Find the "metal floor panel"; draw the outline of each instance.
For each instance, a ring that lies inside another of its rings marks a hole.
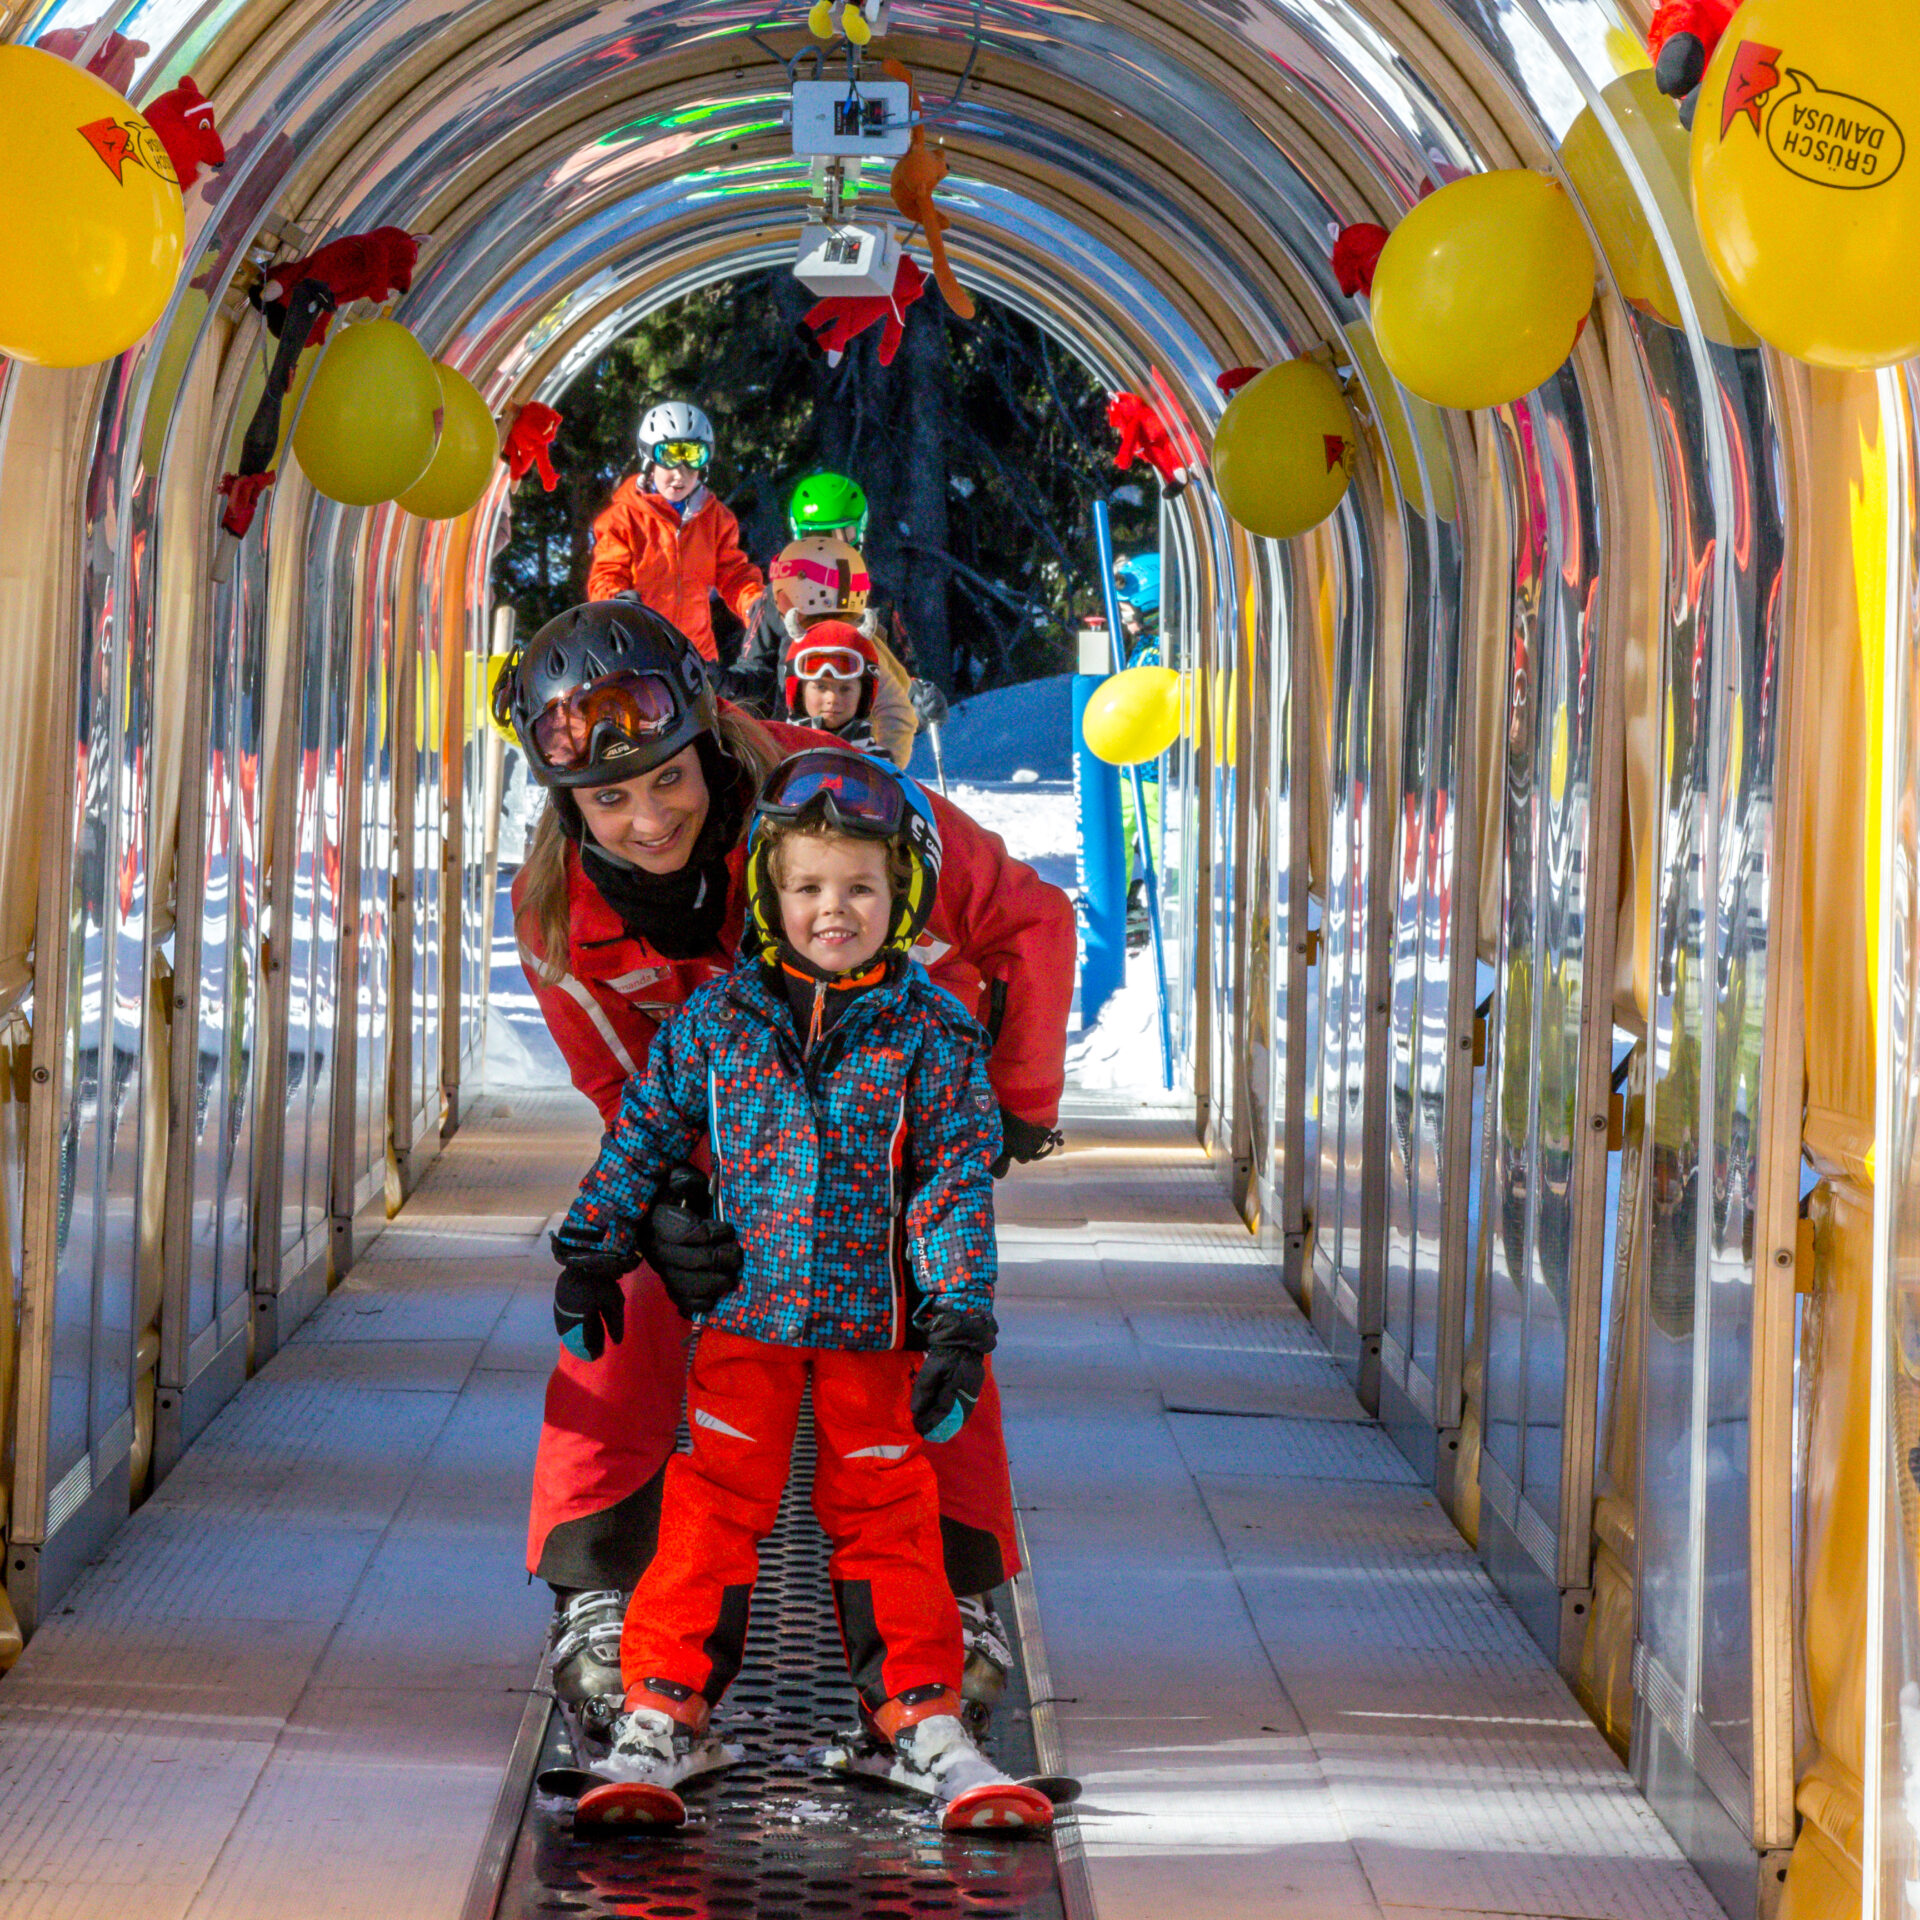
[[[1048,1657],[1062,1765],[1087,1783],[1076,1826],[1092,1903],[1102,1920],[1551,1920],[1721,1920],[1720,1909],[1438,1504],[1355,1397],[1178,1120],[1100,1115],[1069,1126],[1068,1148],[998,1190],[1001,1223],[1021,1249],[1001,1275],[1002,1397]],[[1154,1153],[1188,1176],[1140,1179]]]
[[[687,1788],[690,1826],[680,1834],[575,1838],[567,1805],[534,1795],[508,1862],[496,1920],[539,1920],[560,1915],[632,1920],[788,1920],[798,1916],[857,1916],[861,1920],[1063,1920],[1053,1848],[1039,1839],[971,1839],[941,1834],[925,1799],[823,1778],[805,1765],[804,1754],[854,1719],[853,1698],[829,1593],[826,1542],[807,1505],[813,1458],[810,1417],[803,1417],[793,1469],[774,1531],[765,1542],[745,1665],[714,1719],[722,1736],[747,1748],[743,1764]],[[995,1715],[993,1747],[1000,1764],[1015,1775],[1034,1772],[1033,1728],[1023,1677],[1017,1673]],[[551,1723],[537,1767],[571,1764],[557,1714]],[[1013,1624],[1010,1595],[999,1595],[1002,1622]]]

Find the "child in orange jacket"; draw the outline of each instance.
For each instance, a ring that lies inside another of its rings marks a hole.
[[[703,478],[713,455],[713,429],[704,411],[688,402],[670,401],[650,407],[640,420],[640,471],[622,482],[593,525],[594,551],[587,591],[589,600],[607,599],[628,590],[681,629],[707,661],[718,660],[707,595],[716,590],[747,626],[765,589],[764,577],[743,552],[737,518],[706,486]]]

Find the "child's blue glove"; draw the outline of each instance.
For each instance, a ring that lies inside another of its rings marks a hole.
[[[928,1351],[914,1381],[910,1403],[914,1429],[933,1445],[950,1441],[959,1433],[985,1385],[985,1357],[996,1344],[997,1326],[991,1313],[972,1313],[941,1307],[928,1316]]]

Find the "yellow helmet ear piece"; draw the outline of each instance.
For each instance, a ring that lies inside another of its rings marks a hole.
[[[831,22],[834,0],[815,0],[808,14],[808,30],[813,37],[821,41],[829,41],[835,36]]]
[[[847,39],[856,46],[864,46],[870,42],[873,36],[873,29],[865,17],[858,0],[848,0],[841,13],[841,25]]]

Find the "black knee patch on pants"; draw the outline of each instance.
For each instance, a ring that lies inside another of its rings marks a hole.
[[[661,1469],[636,1491],[610,1507],[554,1526],[544,1543],[535,1575],[558,1589],[569,1591],[610,1588],[632,1592],[657,1550],[665,1467]]]
[[[1009,1578],[998,1539],[992,1532],[967,1525],[943,1514],[940,1518],[945,1576],[952,1593],[963,1596],[987,1592],[1000,1586]]]

